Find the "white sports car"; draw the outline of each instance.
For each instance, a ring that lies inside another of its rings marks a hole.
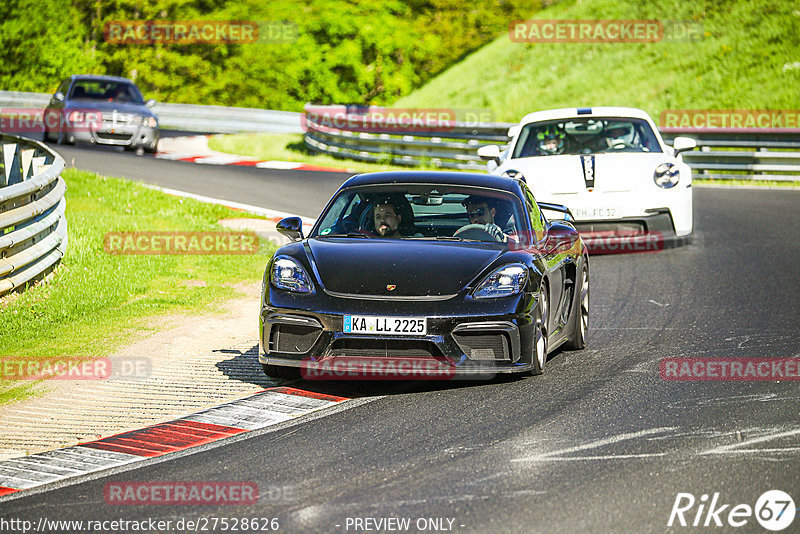
[[[658,234],[661,245],[671,246],[686,242],[691,238],[693,228],[692,209],[692,171],[679,154],[696,148],[696,140],[678,136],[671,147],[665,144],[655,124],[648,114],[639,109],[619,107],[597,107],[593,108],[571,108],[536,112],[526,115],[519,124],[509,129],[510,144],[503,152],[497,144],[478,148],[478,155],[485,159],[491,174],[514,176],[521,172],[538,201],[567,205],[575,219],[575,226],[588,237],[595,235],[612,235],[619,238]]]

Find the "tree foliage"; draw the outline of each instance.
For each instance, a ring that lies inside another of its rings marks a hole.
[[[380,3],[369,0],[308,0],[265,3],[261,0],[74,0],[65,3],[49,0],[6,0],[0,25],[0,89],[51,92],[61,77],[83,71],[132,77],[147,96],[165,101],[298,110],[307,102],[321,103],[388,104],[407,94],[461,58],[503,33],[512,19],[529,17],[540,8],[540,0],[476,0],[469,2],[454,0],[389,0]],[[294,24],[297,29],[296,39],[289,42],[130,45],[105,42],[103,29],[106,22],[132,20],[248,20],[268,24]]]

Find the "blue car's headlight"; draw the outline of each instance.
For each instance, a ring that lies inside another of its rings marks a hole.
[[[484,298],[492,298],[503,297],[513,295],[522,291],[525,286],[527,279],[527,268],[522,264],[515,263],[503,266],[495,270],[482,281],[473,292],[473,297],[477,299]]]
[[[312,291],[313,285],[310,278],[303,267],[299,263],[293,259],[285,256],[277,257],[273,263],[270,276],[271,283],[277,288],[289,291],[303,293],[308,293]]]

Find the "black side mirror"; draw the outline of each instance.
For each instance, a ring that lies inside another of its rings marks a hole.
[[[565,253],[572,249],[579,238],[578,232],[571,226],[554,221],[549,226],[542,252],[547,255]]]
[[[278,222],[276,226],[277,231],[288,238],[293,241],[298,241],[303,239],[302,222],[301,218],[297,217],[287,217]]]

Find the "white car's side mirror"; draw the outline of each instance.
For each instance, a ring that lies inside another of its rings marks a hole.
[[[685,137],[676,137],[673,142],[673,148],[675,157],[676,156],[683,152],[690,151],[696,148],[697,144],[696,140],[691,138]]]
[[[509,128],[507,133],[508,137],[512,139],[518,135],[521,129],[521,125],[516,125]]]
[[[500,161],[500,149],[498,145],[486,145],[478,148],[477,153],[482,159],[489,161],[493,161],[499,165]]]

